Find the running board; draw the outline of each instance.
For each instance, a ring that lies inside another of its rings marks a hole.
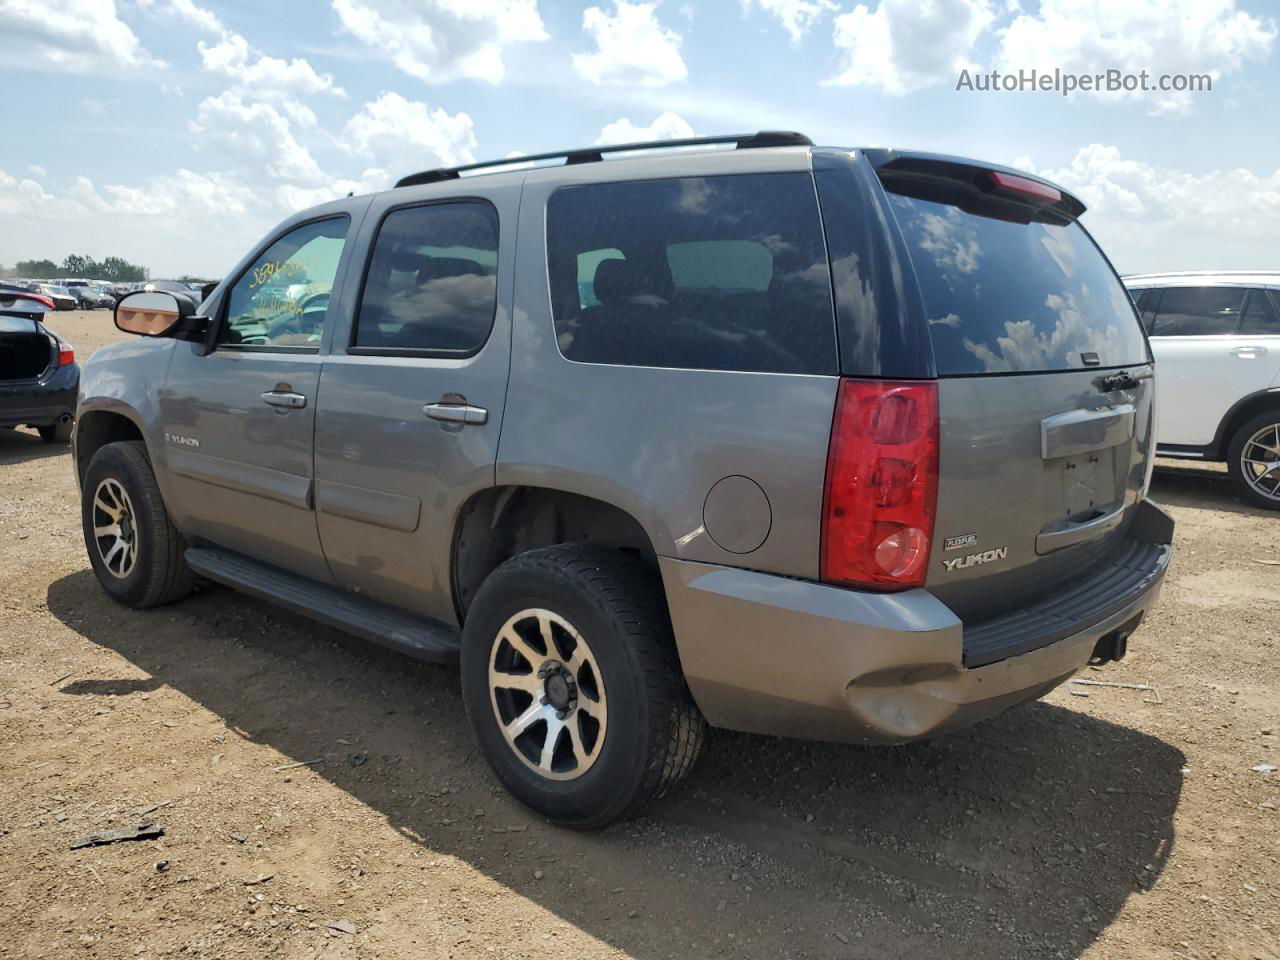
[[[456,629],[432,620],[415,618],[333,586],[325,585],[236,554],[218,549],[197,547],[185,551],[186,564],[197,574],[330,626],[387,647],[417,659],[440,663],[458,662],[461,639]]]

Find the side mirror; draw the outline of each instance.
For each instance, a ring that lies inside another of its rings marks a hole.
[[[139,291],[125,296],[117,302],[114,313],[114,321],[117,328],[124,332],[151,337],[174,337],[179,339],[203,341],[208,328],[208,319],[196,314],[196,306],[188,298],[169,293]]]

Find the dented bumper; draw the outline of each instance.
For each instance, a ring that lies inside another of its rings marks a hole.
[[[965,627],[952,611],[924,589],[887,594],[861,592],[740,569],[664,558],[659,558],[683,670],[697,704],[712,725],[754,733],[867,744],[902,743],[966,726],[1015,704],[1044,695],[1086,665],[1098,644],[1131,631],[1158,595],[1171,554],[1166,544],[1151,553],[1151,567],[1129,594],[1042,645],[978,667],[965,666]]]

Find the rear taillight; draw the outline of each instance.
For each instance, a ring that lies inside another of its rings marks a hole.
[[[938,480],[938,402],[936,381],[866,381],[845,379],[840,382],[828,454],[821,550],[821,578],[827,582],[884,590],[906,589],[924,584],[933,532]]]
[[[75,353],[72,345],[64,341],[59,341],[58,349],[59,351],[59,366],[67,366],[75,363]]]

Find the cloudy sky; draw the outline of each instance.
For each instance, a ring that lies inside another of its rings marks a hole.
[[[907,147],[984,158],[1033,170],[1066,185],[1091,207],[1084,219],[1121,270],[1280,267],[1280,140],[1276,18],[1264,0],[730,0],[636,3],[620,0],[318,0],[0,0],[0,263],[76,253],[123,256],[161,275],[223,273],[283,215],[333,196],[383,188],[403,174],[429,167],[611,141],[763,129],[796,129],[830,145]],[[1194,94],[981,93],[955,89],[961,71],[1020,69],[1211,74],[1213,91]]]

